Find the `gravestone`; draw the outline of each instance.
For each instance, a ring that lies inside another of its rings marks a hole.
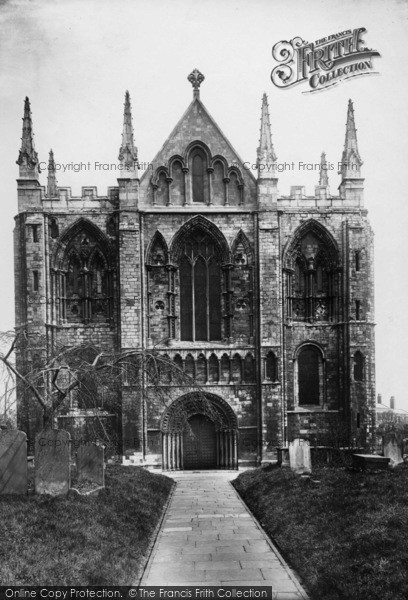
[[[78,481],[88,480],[100,486],[104,487],[105,483],[104,482],[104,447],[93,443],[89,443],[79,446],[76,458]]]
[[[27,490],[27,437],[24,432],[17,430],[7,430],[0,432],[0,494],[26,494]]]
[[[67,494],[70,487],[70,448],[71,442],[70,435],[67,431],[55,429],[47,429],[37,434],[35,441],[35,492],[39,494],[49,494],[54,496]]]
[[[310,473],[312,469],[311,468],[311,457],[310,446],[309,441],[301,439],[296,439],[289,444],[289,456],[290,466],[292,470],[299,474],[304,473]]]
[[[383,439],[383,451],[384,457],[390,458],[390,466],[394,466],[403,462],[402,445],[396,433],[391,433],[385,435]]]

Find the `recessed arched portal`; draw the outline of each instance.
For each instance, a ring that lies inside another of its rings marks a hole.
[[[161,427],[162,435],[163,469],[177,470],[186,469],[236,469],[238,465],[237,448],[238,428],[236,415],[227,402],[218,396],[206,393],[193,392],[180,397],[171,404],[165,411],[162,418]]]

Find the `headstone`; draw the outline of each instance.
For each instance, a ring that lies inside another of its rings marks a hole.
[[[287,447],[277,447],[277,464],[282,467],[287,467],[290,465],[289,456],[289,448]]]
[[[391,433],[384,436],[383,447],[383,452],[384,456],[390,459],[390,466],[394,466],[403,462],[402,444],[395,433]]]
[[[0,432],[0,494],[26,494],[27,490],[27,437],[24,432],[17,430],[6,430]]]
[[[35,441],[35,491],[39,494],[49,494],[54,496],[67,494],[70,487],[70,435],[67,431],[55,429],[47,429],[37,434]]]
[[[100,486],[104,487],[104,447],[93,443],[89,443],[79,446],[76,458],[78,481],[88,480]]]
[[[309,441],[301,439],[296,439],[289,444],[289,454],[290,466],[292,470],[299,474],[304,473],[310,473],[312,469],[311,468],[311,459],[310,446]]]

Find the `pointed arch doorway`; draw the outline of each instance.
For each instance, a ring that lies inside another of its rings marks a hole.
[[[162,435],[162,464],[164,470],[217,469],[238,469],[237,445],[238,431],[236,415],[227,402],[214,394],[189,393],[174,401],[164,412],[161,425]]]

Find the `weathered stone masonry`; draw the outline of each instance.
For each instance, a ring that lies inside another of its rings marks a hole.
[[[257,179],[251,174],[201,102],[198,88],[204,77],[196,70],[190,76],[194,99],[152,162],[156,170],[145,172],[139,179],[128,92],[125,99],[124,124],[119,159],[123,167],[117,186],[108,189],[107,197],[98,196],[95,187],[83,187],[81,197],[71,197],[71,190],[57,185],[52,151],[46,188],[39,184],[38,158],[33,145],[30,105],[25,101],[15,237],[16,326],[45,341],[35,352],[45,353],[57,343],[76,344],[87,340],[106,349],[155,349],[196,381],[212,408],[209,414],[188,386],[168,379],[162,383],[167,401],[164,407],[147,388],[143,394],[126,381],[111,393],[120,403],[100,408],[103,414],[115,413],[121,453],[132,453],[144,464],[156,464],[168,468],[234,468],[239,464],[253,464],[274,456],[275,448],[299,436],[323,444],[334,437],[363,445],[372,435],[375,390],[374,353],[373,236],[364,206],[360,156],[358,152],[353,105],[349,102],[339,195],[331,195],[323,153],[319,180],[314,196],[307,196],[301,186],[293,186],[288,197],[278,192],[277,161],[272,140],[267,100],[263,95]],[[19,398],[19,424],[32,440],[41,423],[41,413],[27,393]],[[87,419],[87,409],[75,399],[60,418]],[[37,357],[21,350],[16,363],[24,371]],[[183,429],[177,417],[180,406],[188,415],[190,429]]]

